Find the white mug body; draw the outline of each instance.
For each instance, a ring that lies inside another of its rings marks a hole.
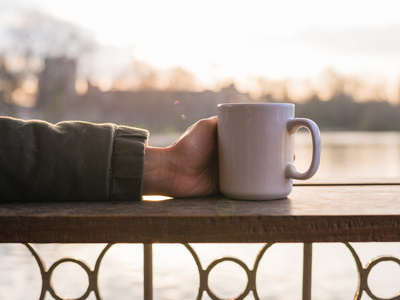
[[[301,127],[308,127],[308,123],[313,121],[306,119],[295,119],[295,104],[285,103],[229,103],[218,105],[218,136],[220,187],[222,194],[228,198],[248,200],[266,200],[286,198],[292,190],[292,178],[307,179],[313,175],[318,167],[320,154],[320,144],[319,131],[314,122],[317,132],[313,134],[314,152],[313,164],[308,171],[308,174],[298,173],[293,166],[294,152],[294,133]],[[292,130],[287,128],[290,122],[295,123]],[[298,124],[297,120],[301,120],[307,124]]]

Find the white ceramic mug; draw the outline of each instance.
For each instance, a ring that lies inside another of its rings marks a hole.
[[[319,166],[321,151],[321,141],[318,127],[312,120],[294,117],[295,104],[281,103],[228,103],[218,105],[218,139],[219,157],[220,189],[223,195],[231,199],[260,200],[280,199],[287,197],[292,190],[292,179],[308,179],[315,174]],[[303,173],[298,172],[293,164],[294,156],[294,135],[300,127],[306,127],[311,133],[313,148],[312,161],[307,171]]]

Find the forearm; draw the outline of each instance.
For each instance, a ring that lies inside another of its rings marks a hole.
[[[81,122],[63,122],[55,125],[40,121],[25,121],[9,118],[0,118],[0,201],[29,201],[34,200],[47,201],[105,200],[109,199],[134,200],[140,200],[142,182],[144,149],[147,137],[147,132],[112,124],[96,124]]]

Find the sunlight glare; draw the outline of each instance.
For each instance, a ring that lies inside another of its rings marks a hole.
[[[146,201],[152,201],[156,202],[157,201],[163,201],[173,199],[172,197],[163,196],[157,195],[151,195],[147,196],[143,196],[143,200]]]

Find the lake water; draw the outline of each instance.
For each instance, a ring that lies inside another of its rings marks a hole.
[[[317,174],[312,180],[316,182],[358,182],[363,181],[372,182],[379,178],[400,183],[400,133],[324,132],[322,136],[323,149],[320,168]],[[344,244],[314,244],[313,253],[313,299],[325,299],[332,300],[353,299],[357,284],[357,273],[354,261]],[[260,299],[301,299],[302,277],[302,244],[275,244],[265,253],[258,270],[257,285]],[[154,299],[196,299],[199,282],[197,268],[193,259],[184,246],[177,244],[154,245]],[[143,283],[142,268],[143,252],[142,245],[137,244],[129,245],[119,244],[112,247],[105,256],[100,271],[100,291],[104,299],[143,299]],[[17,244],[2,244],[0,248],[0,299],[38,299],[41,286],[40,273],[35,261],[25,246]],[[205,268],[215,259],[221,256],[231,256],[239,258],[251,269],[257,255],[264,244],[192,244]],[[244,271],[237,264],[226,262],[219,265],[210,273],[210,287],[220,298],[231,298],[240,294],[245,288],[247,281]],[[65,245],[51,244],[34,244],[48,268],[60,258],[70,256],[81,259],[93,268],[100,251],[106,246],[101,244],[89,245],[69,244]],[[65,263],[56,268],[53,276],[55,289],[60,296],[78,298],[84,293],[87,287],[87,276],[77,265]],[[389,262],[380,264],[374,268],[370,275],[370,287],[378,297],[389,298],[397,294],[400,289],[400,269],[398,265]],[[352,243],[364,265],[374,258],[381,255],[389,255],[400,257],[400,243]],[[307,168],[311,153],[309,133],[299,132],[296,137],[296,164],[299,170]],[[160,146],[168,144],[177,136],[162,137],[153,134],[150,139],[150,145]],[[245,299],[254,299],[252,293]],[[88,299],[96,299],[93,293]],[[202,299],[210,299],[205,293]],[[370,299],[365,293],[362,299]],[[54,299],[48,294],[45,299]]]

